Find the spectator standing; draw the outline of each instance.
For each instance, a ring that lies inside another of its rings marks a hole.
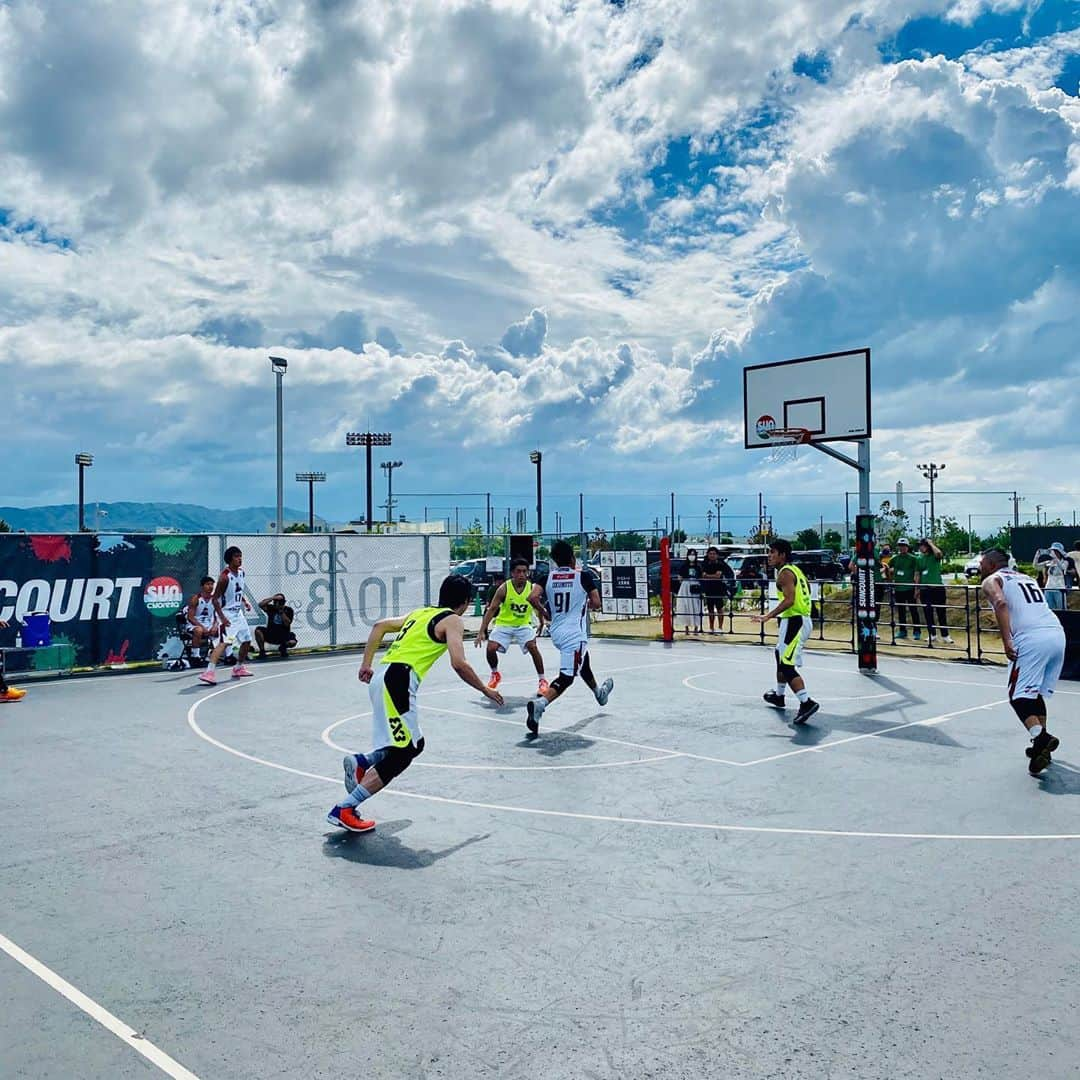
[[[725,595],[727,595],[729,582],[733,586],[734,574],[729,565],[722,557],[718,547],[711,546],[707,549],[701,575],[703,603],[708,613],[709,627],[709,634],[723,633],[722,627]],[[718,618],[721,625],[719,630],[715,629]]]
[[[928,634],[928,646],[933,647],[936,632],[940,630],[942,643],[951,645],[955,643],[950,635],[946,606],[946,593],[941,573],[942,550],[930,539],[924,538],[919,540],[919,551],[915,579],[924,612]]]
[[[689,549],[687,553],[687,561],[676,600],[676,627],[681,627],[686,634],[692,631],[701,634],[703,627],[703,603],[702,568],[696,549]]]
[[[921,623],[918,616],[915,591],[915,581],[918,564],[917,558],[910,552],[910,540],[902,536],[897,542],[897,551],[890,559],[888,576],[892,583],[894,594],[896,626],[896,639],[904,639],[908,637],[908,626],[912,627],[914,640],[921,640]]]
[[[1036,564],[1045,572],[1045,596],[1047,604],[1052,610],[1064,610],[1067,579],[1068,560],[1066,556],[1064,545],[1060,542],[1054,542],[1042,558],[1036,558]]]
[[[1075,539],[1072,543],[1072,550],[1067,553],[1067,559],[1071,565],[1071,579],[1067,579],[1070,588],[1080,588],[1080,539]]]

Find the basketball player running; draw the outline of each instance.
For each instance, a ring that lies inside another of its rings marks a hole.
[[[245,616],[245,611],[251,611],[252,607],[245,595],[245,574],[242,568],[242,550],[233,545],[224,552],[225,567],[218,578],[213,593],[212,602],[222,634],[221,639],[212,652],[205,671],[198,677],[200,681],[209,685],[216,685],[216,666],[228,644],[237,644],[239,648],[238,661],[232,672],[232,678],[250,677],[252,673],[246,668],[245,663],[251,647],[252,633]]]
[[[216,638],[220,631],[213,602],[215,579],[209,575],[201,580],[200,591],[191,597],[187,606],[186,621],[191,631],[193,652],[198,653],[204,645]]]
[[[359,671],[359,680],[369,684],[375,749],[367,754],[349,754],[344,758],[345,784],[348,796],[329,811],[327,822],[351,832],[370,832],[376,822],[358,817],[357,807],[401,774],[423,750],[425,744],[418,717],[417,698],[421,681],[442,654],[449,651],[452,667],[462,680],[501,707],[503,699],[497,690],[486,686],[467,661],[464,648],[464,626],[461,617],[471,601],[472,583],[462,575],[449,575],[440,586],[438,606],[417,609],[407,616],[380,620],[373,626]],[[383,657],[377,674],[372,665],[375,653],[386,633],[398,633]]]
[[[1010,704],[1031,737],[1032,743],[1027,750],[1030,775],[1039,775],[1051,762],[1051,754],[1059,745],[1059,740],[1047,731],[1047,698],[1053,693],[1064,663],[1065,635],[1063,627],[1046,602],[1043,591],[1030,576],[1008,568],[1009,556],[998,548],[983,553],[980,564],[983,591],[994,612],[1006,655],[1012,662],[1008,685]]]
[[[783,539],[776,539],[770,545],[768,563],[776,572],[777,591],[782,596],[771,611],[752,617],[752,621],[762,625],[774,616],[778,620],[777,661],[777,680],[775,690],[767,691],[763,696],[765,701],[772,706],[781,709],[785,707],[785,689],[789,685],[800,702],[793,723],[803,724],[819,710],[819,704],[809,697],[803,678],[796,669],[801,663],[803,646],[812,629],[810,587],[802,570],[790,562],[792,551],[790,543]]]
[[[541,588],[528,580],[529,562],[523,558],[515,558],[511,564],[511,578],[500,585],[493,595],[488,605],[475,641],[476,648],[487,641],[486,656],[491,674],[487,686],[492,689],[498,688],[502,678],[498,668],[498,654],[505,651],[514,643],[531,656],[539,678],[538,693],[543,692],[549,685],[544,675],[544,662],[537,643],[538,632],[545,620]],[[532,622],[532,611],[538,614],[539,626],[534,628]],[[488,632],[494,618],[494,630]]]
[[[535,738],[539,731],[539,722],[549,704],[557,698],[571,685],[579,673],[600,706],[606,705],[613,687],[613,680],[609,678],[599,687],[591,669],[588,647],[587,611],[601,609],[598,579],[590,569],[576,570],[573,549],[568,542],[560,540],[551,545],[551,567],[545,591],[551,615],[550,637],[560,654],[560,674],[527,705],[527,727],[531,737]]]

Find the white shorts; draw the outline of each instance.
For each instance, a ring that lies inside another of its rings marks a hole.
[[[1008,683],[1010,701],[1020,699],[1032,699],[1053,694],[1064,664],[1065,642],[1065,632],[1050,630],[1028,633],[1015,641],[1018,654],[1017,660],[1013,662]]]
[[[812,630],[812,620],[810,616],[801,616],[797,615],[778,620],[779,624],[776,652],[779,663],[795,667],[801,665],[804,643],[809,637]]]
[[[536,629],[531,626],[500,626],[496,624],[491,627],[489,633],[489,638],[497,647],[499,652],[505,652],[511,645],[516,644],[520,647],[523,653],[527,651],[527,646],[536,639]]]
[[[225,610],[225,616],[229,621],[229,625],[223,630],[223,639],[227,644],[236,645],[252,642],[252,633],[243,611],[237,612]]]
[[[420,727],[417,703],[417,693],[420,681],[414,670],[403,663],[380,665],[369,685],[369,693],[373,711],[372,716],[373,748],[378,749],[391,746],[401,747],[418,744],[424,736]]]
[[[588,639],[576,639],[568,641],[553,641],[560,654],[560,674],[575,677],[579,674],[588,652]]]

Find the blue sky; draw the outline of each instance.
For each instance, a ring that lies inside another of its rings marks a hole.
[[[1068,521],[1080,502],[1075,461],[1080,410],[1080,100],[1080,5],[1071,2],[761,0],[719,8],[707,0],[468,2],[464,0],[181,0],[173,5],[12,0],[0,3],[0,366],[7,437],[0,506],[73,501],[75,450],[95,452],[91,497],[236,506],[274,503],[274,389],[267,354],[286,355],[286,472],[325,470],[319,509],[336,521],[356,517],[364,495],[347,430],[393,430],[398,491],[447,493],[404,499],[410,516],[475,513],[473,490],[512,510],[533,504],[529,449],[543,448],[548,511],[576,527],[578,491],[587,493],[587,524],[663,522],[674,490],[684,525],[702,530],[710,498],[727,498],[726,514],[753,522],[759,490],[781,529],[840,518],[855,473],[814,452],[779,470],[742,446],[742,366],[869,345],[874,354],[874,490],[917,489],[917,461],[947,461],[948,489],[1016,491]],[[945,496],[944,512],[1005,519],[1000,496]]]

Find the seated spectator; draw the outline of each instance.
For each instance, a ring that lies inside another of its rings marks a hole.
[[[266,627],[258,626],[253,630],[260,660],[266,658],[266,644],[277,645],[280,658],[287,658],[289,648],[296,648],[297,639],[291,628],[294,618],[294,609],[286,603],[284,595],[279,593],[260,602],[259,607],[267,614],[267,623]]]
[[[1064,610],[1067,579],[1068,561],[1063,543],[1054,542],[1042,558],[1037,558],[1035,565],[1039,566],[1045,574],[1045,596],[1047,604],[1052,610]]]
[[[19,700],[27,694],[25,690],[15,688],[10,686],[6,681],[2,673],[0,673],[0,702],[11,702]],[[6,621],[0,620],[0,628],[7,628],[9,624]]]
[[[186,613],[187,626],[191,630],[193,652],[198,653],[205,646],[210,646],[220,634],[220,629],[213,603],[215,581],[213,577],[207,576],[202,579],[199,592],[193,595],[189,600]]]

